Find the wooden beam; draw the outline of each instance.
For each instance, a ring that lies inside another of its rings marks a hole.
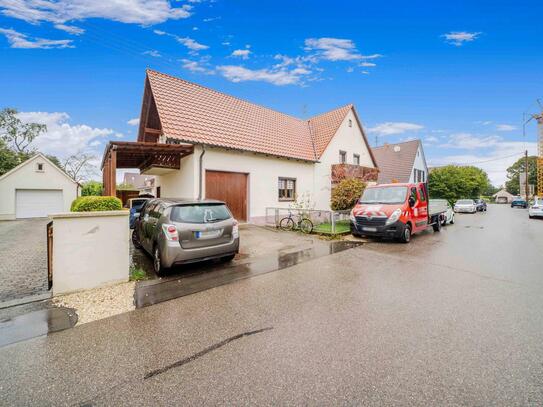
[[[144,130],[145,133],[160,135],[162,134],[162,131],[159,129],[147,128],[147,126]]]
[[[117,158],[117,151],[115,146],[113,146],[110,152],[110,183],[111,181],[110,190],[110,196],[116,197],[116,180]]]

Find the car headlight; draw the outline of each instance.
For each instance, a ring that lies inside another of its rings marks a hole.
[[[387,220],[385,225],[389,225],[395,223],[400,218],[401,214],[401,209],[399,208],[394,211],[393,212]]]
[[[353,222],[353,224],[356,220],[354,213],[354,210],[351,210],[350,213],[349,217],[351,222]]]

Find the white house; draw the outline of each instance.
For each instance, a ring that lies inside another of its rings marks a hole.
[[[427,182],[428,178],[428,169],[425,158],[422,142],[419,139],[405,142],[393,144],[387,144],[372,149],[379,168],[378,184],[382,184],[398,182],[402,183]]]
[[[105,152],[103,161],[105,194],[114,195],[114,170],[118,168],[139,167],[141,173],[157,175],[156,185],[162,197],[216,198],[225,201],[239,220],[257,222],[265,217],[266,207],[287,207],[302,195],[317,209],[329,210],[331,187],[338,180],[333,179],[334,167],[347,167],[349,175],[367,180],[376,180],[377,174],[376,164],[354,106],[348,105],[306,120],[293,117],[184,80],[154,71],[148,70],[146,80],[137,143],[110,142]]]
[[[79,195],[79,185],[71,178],[42,154],[39,153],[11,170],[0,177],[0,220],[6,220],[24,218],[46,217],[50,214],[69,211],[72,201]]]

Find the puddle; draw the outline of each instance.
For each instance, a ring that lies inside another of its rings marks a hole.
[[[188,273],[164,278],[160,280],[141,281],[136,284],[135,299],[136,308],[140,308],[205,290],[240,280],[283,269],[314,259],[357,247],[364,243],[349,241],[334,241],[327,244],[319,245],[289,253],[277,253],[273,255],[258,257],[247,263],[235,265],[210,266],[209,264],[200,267],[197,271],[193,268]]]
[[[28,313],[11,318],[0,320],[0,347],[10,344],[55,332],[61,331],[73,327],[77,323],[78,317],[74,309],[61,307],[45,309]]]

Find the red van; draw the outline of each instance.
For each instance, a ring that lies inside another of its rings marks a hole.
[[[435,232],[439,232],[447,209],[445,205],[437,203],[433,205],[428,198],[428,189],[425,183],[397,183],[371,186],[366,188],[357,204],[352,210],[350,216],[350,223],[351,233],[355,236],[363,236],[386,237],[395,238],[407,244],[411,239],[411,235],[432,226]]]

